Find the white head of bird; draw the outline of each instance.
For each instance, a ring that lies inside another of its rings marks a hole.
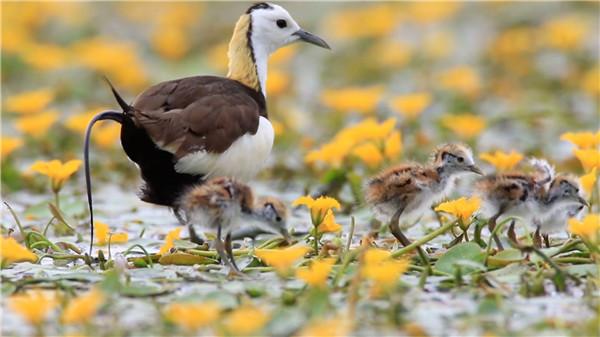
[[[263,2],[252,5],[240,18],[237,23],[229,47],[229,72],[228,77],[235,79],[252,88],[259,90],[266,96],[267,65],[269,55],[284,46],[299,41],[306,42],[320,47],[330,49],[329,45],[321,38],[302,29],[285,9],[278,5]]]
[[[434,151],[433,160],[433,165],[441,176],[451,176],[456,174],[472,172],[478,174],[482,174],[481,170],[476,166],[473,157],[472,151],[468,146],[460,144],[445,144],[440,146]]]

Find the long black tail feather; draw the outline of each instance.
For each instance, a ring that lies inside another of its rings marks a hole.
[[[127,103],[125,101],[120,94],[119,94],[110,81],[107,77],[103,77],[109,86],[117,102],[125,114],[133,110],[133,107]]]
[[[89,160],[89,146],[92,128],[96,122],[103,120],[112,120],[121,123],[122,125],[124,117],[124,113],[115,111],[105,111],[96,115],[87,126],[84,143],[84,163],[88,205],[90,216],[90,243],[89,254],[92,254],[94,235],[94,228],[93,205],[91,187],[90,169]]]

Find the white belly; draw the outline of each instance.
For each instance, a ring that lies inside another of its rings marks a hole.
[[[258,129],[255,135],[246,134],[238,139],[224,152],[220,154],[208,153],[204,151],[200,151],[186,155],[177,162],[175,166],[175,170],[180,173],[197,174],[202,174],[209,178],[217,176],[223,176],[234,177],[246,181],[252,179],[263,167],[272,149],[274,138],[274,132],[270,120],[260,116]]]

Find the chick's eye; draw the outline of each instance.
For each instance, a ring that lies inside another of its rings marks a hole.
[[[276,21],[277,26],[282,29],[286,27],[287,27],[287,22],[284,20],[282,19],[280,19]]]
[[[281,221],[283,219],[281,217],[277,216],[276,219],[277,222]]]
[[[458,162],[462,163],[463,161],[464,163],[464,158],[463,157],[459,157],[457,158]]]

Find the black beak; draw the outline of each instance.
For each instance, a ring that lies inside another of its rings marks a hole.
[[[481,175],[483,175],[483,171],[482,173],[481,169],[474,165],[472,165],[468,167],[468,170],[474,173]]]
[[[321,38],[309,32],[308,32],[301,29],[291,34],[299,37],[299,40],[318,46],[327,49],[331,49],[327,42],[325,41]]]

